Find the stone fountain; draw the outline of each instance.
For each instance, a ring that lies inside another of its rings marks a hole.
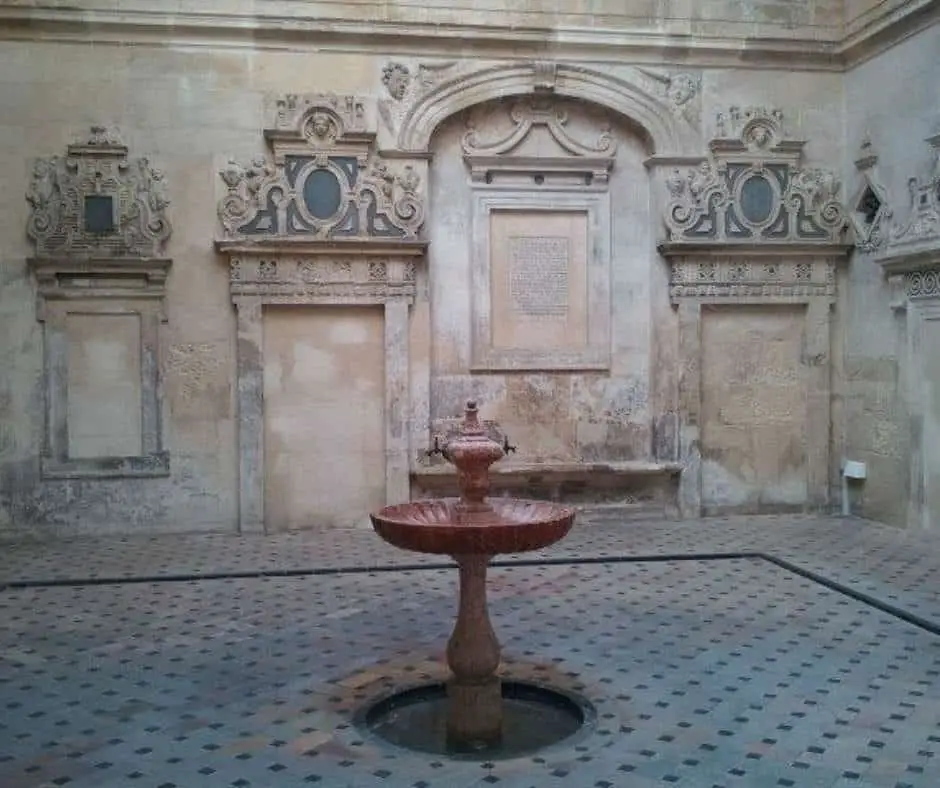
[[[459,603],[457,619],[445,653],[451,673],[446,690],[446,737],[448,748],[455,752],[499,750],[504,730],[504,690],[497,672],[500,664],[500,646],[489,619],[486,594],[486,568],[494,555],[540,549],[563,539],[574,523],[574,510],[550,502],[507,498],[487,500],[490,466],[504,455],[503,447],[489,438],[480,422],[476,403],[468,402],[460,434],[440,449],[444,457],[456,467],[460,498],[415,501],[385,508],[370,516],[376,532],[388,543],[406,550],[452,556],[459,568]]]

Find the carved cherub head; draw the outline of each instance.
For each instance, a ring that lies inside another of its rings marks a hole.
[[[327,114],[323,112],[316,112],[312,118],[310,127],[316,137],[322,140],[328,136],[332,125],[331,120]]]

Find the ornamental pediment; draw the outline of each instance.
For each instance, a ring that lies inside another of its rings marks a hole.
[[[842,185],[832,171],[801,166],[803,141],[790,139],[785,132],[783,114],[780,110],[760,107],[734,108],[718,115],[718,136],[709,143],[710,154],[700,165],[683,171],[677,168],[667,179],[668,202],[664,219],[667,235],[666,246],[670,248],[691,244],[699,246],[720,246],[750,244],[773,245],[837,245],[842,243],[848,222],[838,198]]]
[[[35,258],[96,258],[103,259],[152,258],[160,256],[171,233],[171,227],[165,211],[169,204],[163,172],[151,166],[147,157],[131,158],[118,130],[94,125],[89,136],[84,142],[69,145],[65,154],[35,159],[27,198],[30,208],[26,233],[35,244]]]
[[[425,213],[424,185],[415,165],[399,161],[387,161],[375,151],[375,107],[373,99],[327,94],[292,94],[270,98],[264,135],[271,152],[247,162],[230,161],[218,172],[225,190],[217,208],[221,227],[216,246],[225,250],[247,244],[253,247],[302,245],[306,247],[341,244],[345,247],[420,243]]]

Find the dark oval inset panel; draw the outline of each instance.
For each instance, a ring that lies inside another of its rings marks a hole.
[[[305,204],[311,215],[318,219],[324,220],[333,216],[338,212],[341,201],[341,190],[339,180],[331,171],[324,169],[316,169],[308,175],[304,183],[303,194]]]
[[[741,212],[750,223],[761,224],[769,219],[774,209],[774,191],[766,178],[760,175],[753,175],[745,181],[741,190]]]

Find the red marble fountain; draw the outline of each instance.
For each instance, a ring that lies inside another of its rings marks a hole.
[[[388,507],[370,515],[375,531],[387,542],[405,550],[453,556],[459,568],[459,604],[457,620],[447,646],[447,662],[452,674],[447,685],[447,711],[446,732],[448,744],[457,750],[498,746],[503,734],[503,699],[499,675],[500,646],[489,619],[486,595],[486,570],[492,556],[540,549],[561,540],[573,526],[574,510],[550,502],[509,498],[488,500],[489,466],[504,456],[504,448],[489,438],[481,424],[476,403],[468,401],[460,434],[442,447],[442,455],[456,467],[460,499],[420,500]]]

